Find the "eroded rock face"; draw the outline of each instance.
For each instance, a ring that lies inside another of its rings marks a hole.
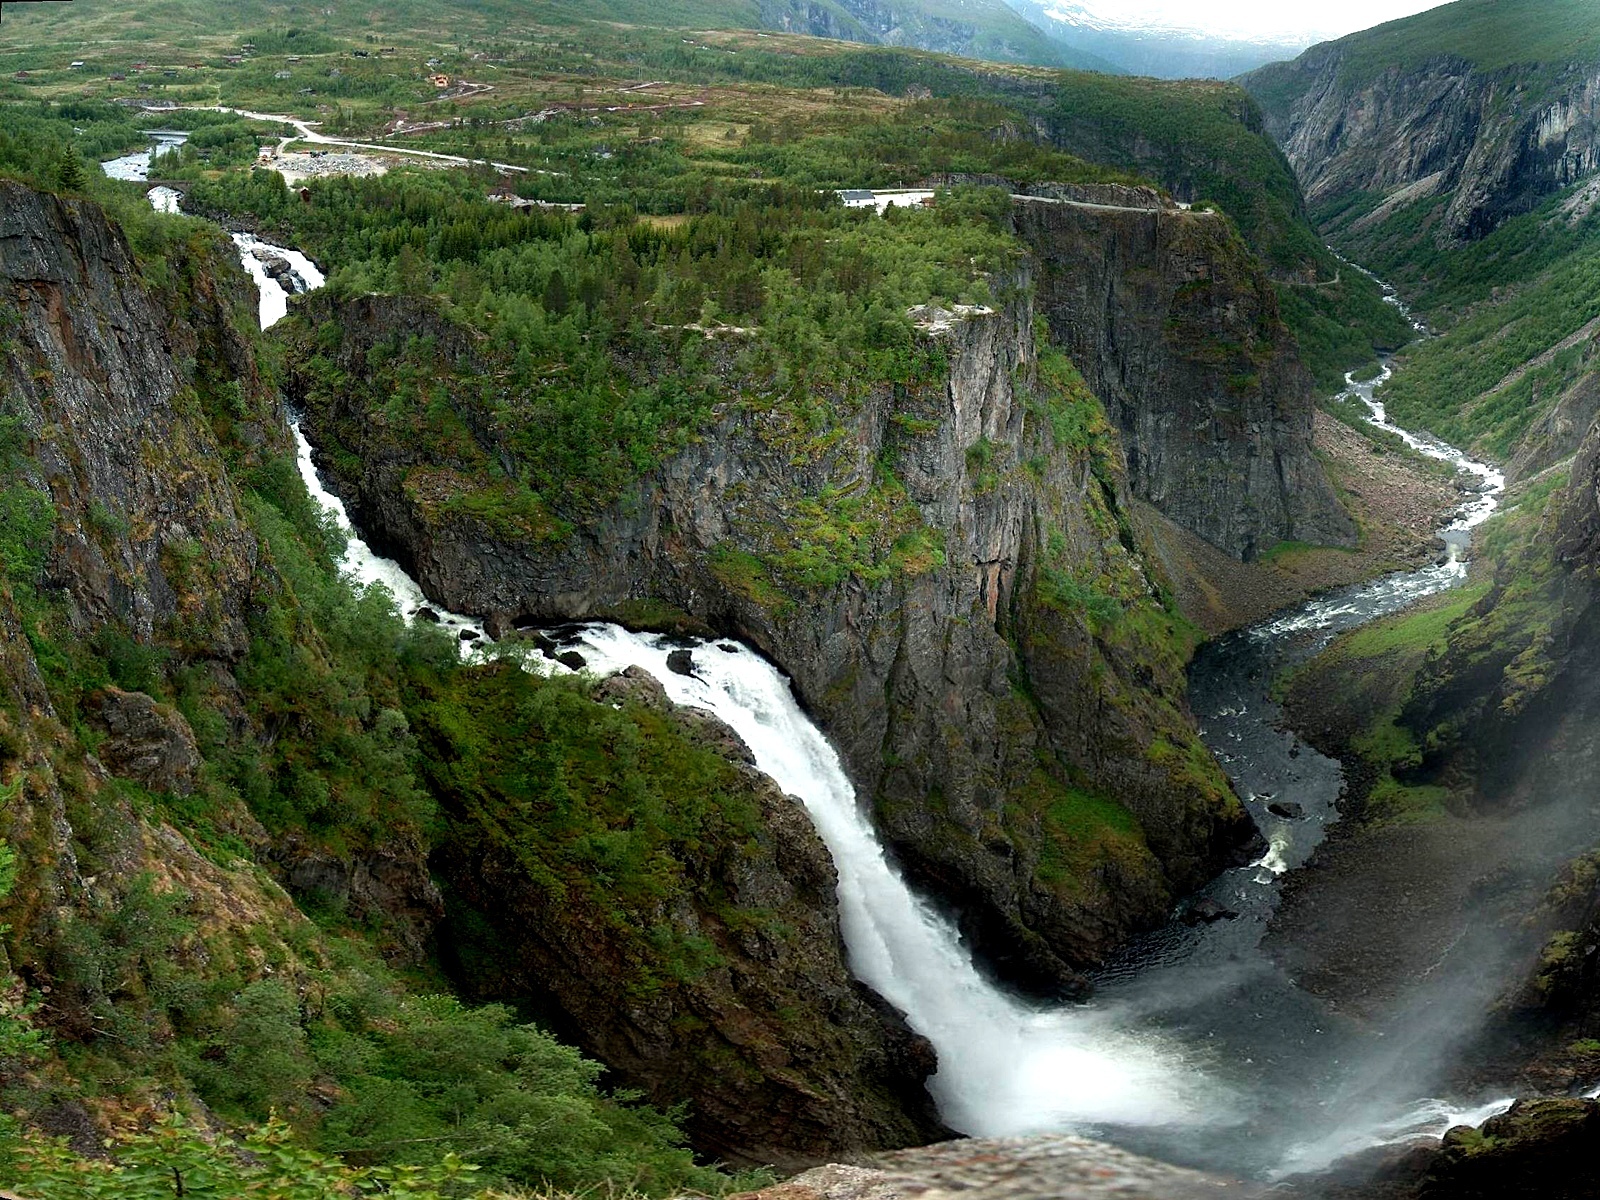
[[[373,344],[425,331],[460,370],[475,370],[470,342],[414,302],[367,298],[311,311],[342,326],[339,369],[352,383],[334,394],[303,375],[291,384],[318,447],[350,450],[327,465],[362,463],[360,476],[339,479],[360,523],[412,565],[426,590],[450,608],[493,616],[499,625],[624,614],[630,601],[666,602],[708,626],[743,637],[791,674],[801,698],[829,734],[913,882],[956,909],[967,937],[1009,978],[1046,993],[1074,991],[1079,973],[1136,929],[1161,922],[1174,896],[1201,884],[1255,834],[1246,815],[1196,741],[1184,705],[1183,652],[1095,620],[1077,599],[1047,600],[1046,579],[1119,577],[1147,597],[1159,586],[1126,512],[1131,502],[1114,436],[1094,450],[1057,444],[1035,387],[1032,279],[1020,276],[1004,309],[952,317],[938,334],[951,365],[942,385],[872,387],[840,415],[840,435],[819,446],[796,438],[782,412],[733,403],[686,449],[601,512],[585,517],[565,543],[511,540],[426,499],[412,481],[453,464],[420,462],[413,440],[371,418],[362,383]],[[853,493],[889,462],[931,550],[868,578],[812,586],[782,573],[796,514],[813,497]],[[1138,818],[1139,831],[1084,848],[1052,826],[1052,805],[1077,803],[1075,787],[1113,798]],[[463,418],[495,455],[492,421],[470,411]]]
[[[1600,94],[1600,74],[1592,64],[1571,66],[1552,79],[1547,67],[1486,71],[1448,54],[1371,73],[1351,67],[1349,48],[1341,41],[1314,47],[1291,63],[1275,64],[1242,77],[1241,82],[1263,102],[1272,131],[1284,147],[1311,204],[1359,191],[1380,193],[1395,203],[1449,195],[1441,220],[1445,236],[1465,241],[1485,236],[1507,218],[1533,209],[1544,197],[1600,169],[1600,142],[1594,117]]]
[[[98,757],[112,773],[132,780],[152,791],[188,795],[194,790],[201,765],[201,756],[190,725],[174,708],[160,704],[145,693],[108,688],[98,695],[97,714],[110,735],[98,749]]]
[[[253,354],[231,323],[235,313],[255,311],[243,276],[198,273],[202,289],[158,301],[138,283],[138,272],[123,235],[92,202],[65,200],[0,181],[0,292],[16,319],[7,332],[12,403],[33,439],[38,466],[32,484],[48,494],[56,519],[50,583],[65,589],[74,623],[86,631],[115,623],[139,641],[168,638],[204,655],[233,660],[242,650],[246,635],[242,616],[257,563],[258,547],[244,520],[215,436],[195,406],[180,360],[188,358],[247,387],[256,386]],[[256,433],[263,443],[287,445],[287,429],[275,427]],[[162,305],[183,304],[181,317]]]
[[[1015,224],[1038,261],[1038,305],[1054,340],[1073,358],[1123,434],[1130,489],[1170,519],[1235,557],[1249,560],[1281,541],[1353,546],[1357,529],[1339,503],[1311,446],[1314,409],[1311,381],[1280,321],[1273,285],[1221,216],[1159,205],[1126,189],[1077,189],[1095,194],[1017,201]]]
[[[516,842],[515,819],[456,812],[454,832],[433,861],[454,895],[494,930],[494,952],[481,956],[465,986],[485,998],[526,998],[553,1010],[557,1026],[657,1104],[693,1100],[685,1125],[699,1151],[728,1161],[799,1168],[833,1155],[860,1153],[948,1136],[924,1085],[937,1066],[933,1047],[849,972],[839,928],[836,872],[803,806],[753,766],[753,755],[734,731],[711,713],[672,705],[658,682],[637,667],[602,682],[594,697],[607,705],[640,705],[665,715],[679,733],[734,765],[731,784],[759,810],[758,828],[740,841],[707,835],[685,863],[690,886],[658,906],[656,929],[693,939],[715,951],[715,964],[672,975],[658,959],[641,963],[638,948],[600,901],[571,892],[562,895],[525,862]],[[641,990],[640,966],[649,966],[661,979]]]

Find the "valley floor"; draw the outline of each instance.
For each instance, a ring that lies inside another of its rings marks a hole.
[[[1424,565],[1441,552],[1436,532],[1459,506],[1463,497],[1449,477],[1423,467],[1414,456],[1392,450],[1321,409],[1315,415],[1315,448],[1361,531],[1360,543],[1352,549],[1284,543],[1253,563],[1242,563],[1142,506],[1170,576],[1174,580],[1181,610],[1211,635],[1252,624],[1311,595],[1388,573]]]

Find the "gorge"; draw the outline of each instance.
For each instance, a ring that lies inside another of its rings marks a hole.
[[[1560,0],[1557,23],[1499,36],[1540,7],[1471,0],[1330,44],[1232,83],[1122,78],[803,36],[803,22],[882,43],[914,8],[922,32],[1017,48],[993,4],[954,18],[940,0],[769,12],[738,0],[552,2],[533,23],[519,0],[293,16],[279,0],[252,0],[203,28],[186,8],[81,0],[45,22],[7,10],[0,51],[0,1189],[34,1200],[280,1195],[810,1200],[1239,1195],[1354,1200],[1581,1199],[1600,1183],[1591,1132],[1600,1121],[1600,815],[1587,780],[1598,755],[1599,208],[1589,201],[1590,13]]]
[[[1321,1172],[1352,1152],[1405,1144],[1505,1112],[1511,1098],[1451,1102],[1405,1090],[1424,1080],[1443,1047],[1425,1043],[1399,1091],[1373,1090],[1370,1049],[1384,1031],[1339,1029],[1341,1018],[1283,976],[1260,950],[1283,874],[1306,863],[1343,795],[1342,769],[1286,731],[1269,685],[1290,665],[1307,660],[1343,633],[1463,583],[1472,530],[1494,514],[1504,475],[1440,441],[1393,427],[1374,393],[1390,369],[1375,380],[1346,386],[1369,410],[1368,420],[1481,484],[1440,536],[1446,551],[1438,564],[1336,591],[1206,647],[1189,673],[1191,694],[1204,735],[1268,841],[1261,859],[1224,873],[1188,900],[1189,911],[1221,911],[1224,919],[1178,920],[1139,939],[1097,976],[1097,1001],[1087,1006],[1045,1007],[1008,995],[985,978],[951,922],[908,888],[882,847],[832,746],[796,703],[788,680],[749,648],[724,639],[632,633],[615,624],[561,625],[524,654],[529,669],[629,675],[643,669],[673,704],[713,711],[750,750],[756,767],[805,803],[838,871],[841,926],[852,970],[933,1044],[939,1066],[927,1085],[950,1128],[973,1136],[1092,1131],[1149,1154],[1231,1173],[1282,1177]],[[360,584],[386,586],[412,615],[428,601],[408,575],[367,548],[317,474],[310,444],[296,423],[300,469],[311,492],[351,534],[343,566]],[[261,253],[291,262],[296,293],[320,287],[323,274],[302,255],[236,236],[244,263],[261,289],[264,327],[286,314],[285,289],[260,268]],[[432,610],[445,628],[461,632],[463,653],[477,647],[481,624],[443,609]]]

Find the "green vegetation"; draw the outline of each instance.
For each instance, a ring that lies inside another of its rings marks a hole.
[[[1600,282],[1600,243],[1592,242],[1506,294],[1471,311],[1442,336],[1420,344],[1408,355],[1405,367],[1384,390],[1385,401],[1398,420],[1498,458],[1508,457],[1537,418],[1548,412],[1560,395],[1590,367],[1589,339],[1580,337],[1564,348],[1562,344],[1600,315],[1596,289]]]
[[[1336,43],[1345,53],[1344,75],[1355,83],[1364,82],[1393,67],[1403,68],[1442,56],[1462,59],[1487,72],[1518,65],[1542,64],[1554,73],[1572,61],[1591,61],[1600,56],[1600,15],[1584,0],[1463,0],[1352,35]]]
[[[936,210],[895,210],[887,220],[844,210],[816,193],[772,186],[721,197],[710,211],[668,228],[635,222],[629,213],[589,212],[582,218],[513,214],[474,195],[469,181],[429,174],[323,185],[313,206],[300,205],[271,183],[245,178],[194,189],[199,203],[257,214],[338,267],[308,314],[287,328],[302,345],[308,407],[326,415],[353,392],[382,423],[340,422],[333,430],[347,452],[361,455],[379,437],[404,447],[420,463],[407,488],[423,509],[476,519],[503,536],[559,541],[571,520],[615,499],[635,478],[687,444],[723,401],[724,377],[737,377],[747,406],[785,410],[796,443],[824,440],[870,382],[889,379],[908,386],[941,377],[943,354],[915,335],[907,310],[914,304],[987,301],[989,275],[1004,272],[1019,252],[991,192],[951,192]],[[912,532],[890,480],[871,497],[819,496],[780,563],[802,585],[826,584],[807,564],[808,546],[861,545],[863,512],[888,541],[852,563],[877,569],[897,539]],[[338,298],[375,291],[437,294],[440,309],[406,308],[437,331],[373,346],[349,347],[331,315]]]

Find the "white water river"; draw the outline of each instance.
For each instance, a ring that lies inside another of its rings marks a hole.
[[[950,1126],[979,1136],[1097,1128],[1202,1130],[1244,1122],[1248,1101],[1186,1037],[1139,1018],[1145,1003],[1127,996],[1102,1005],[1042,1007],[1022,1002],[994,986],[979,971],[953,925],[912,892],[885,854],[832,746],[798,705],[789,682],[774,666],[748,648],[727,640],[695,646],[690,676],[668,670],[667,655],[683,643],[596,622],[568,630],[563,648],[576,648],[596,674],[638,665],[659,679],[675,702],[712,710],[747,742],[761,769],[803,802],[836,864],[842,925],[853,971],[905,1014],[909,1024],[934,1044],[940,1064],[929,1086]],[[353,528],[344,505],[317,476],[310,445],[296,422],[299,467],[311,493],[348,535],[341,566],[357,586],[385,586],[408,617],[437,620],[457,634],[466,655],[488,644],[480,622],[436,608],[398,564],[374,552]],[[1430,1098],[1397,1115],[1374,1114],[1369,1127],[1343,1131],[1336,1145],[1297,1146],[1300,1165],[1314,1168],[1349,1150],[1441,1132],[1451,1124],[1480,1120],[1505,1105],[1498,1100],[1480,1110]],[[240,233],[234,237],[243,263],[260,290],[263,328],[284,317],[290,294],[321,286],[323,273],[303,255]],[[1483,480],[1485,491],[1466,506],[1452,528],[1469,529],[1492,513],[1503,479],[1493,468],[1389,425],[1369,385],[1350,384],[1380,422],[1426,454],[1449,459]],[[1399,589],[1380,606],[1389,611],[1449,584],[1466,569],[1453,550],[1436,577],[1409,587],[1401,575],[1368,587]],[[1354,613],[1335,602],[1308,605],[1252,637],[1339,625]],[[565,671],[562,665],[530,652],[524,660],[530,670]],[[160,209],[176,210],[176,195],[151,199]]]

